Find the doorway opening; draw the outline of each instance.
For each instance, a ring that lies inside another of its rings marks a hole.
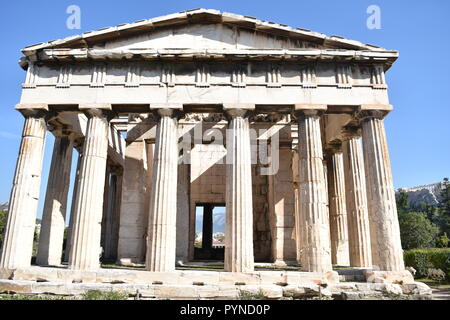
[[[194,248],[194,260],[215,260],[222,261],[224,260],[225,238],[225,221],[226,209],[224,204],[202,203],[200,204],[196,204],[196,224]]]

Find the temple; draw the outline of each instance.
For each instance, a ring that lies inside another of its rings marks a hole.
[[[301,272],[322,273],[333,272],[333,266],[346,266],[398,273],[405,270],[384,122],[384,118],[393,109],[389,102],[385,73],[398,57],[398,52],[343,38],[215,10],[196,9],[148,20],[144,20],[26,47],[19,65],[27,72],[20,101],[16,108],[24,117],[23,133],[12,189],[6,231],[0,261],[2,269],[25,269],[31,267],[33,239],[38,204],[46,132],[51,132],[55,138],[44,206],[36,264],[42,267],[67,265],[67,270],[86,271],[98,270],[106,262],[129,266],[144,265],[148,272],[170,273],[199,257],[224,259],[224,272],[251,273],[255,271],[255,263],[264,262],[279,266],[296,264]],[[226,207],[225,252],[215,252],[212,246],[212,209],[218,206]],[[203,213],[203,249],[195,248],[196,213],[201,206]],[[74,182],[70,181],[72,156],[76,150],[78,157]],[[73,186],[72,205],[68,207],[68,193],[71,182]],[[63,245],[65,225],[69,225],[67,242]]]

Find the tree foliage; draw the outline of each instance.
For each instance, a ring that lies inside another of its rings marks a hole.
[[[403,190],[401,190],[397,196],[396,198],[397,210],[399,214],[402,214],[408,212],[409,208],[408,201],[408,193]]]
[[[435,246],[443,248],[447,247],[450,243],[448,236],[450,233],[450,183],[448,178],[443,179],[439,203],[435,206],[422,201],[419,205],[413,206],[409,205],[408,197],[408,193],[402,190],[396,196],[397,208],[400,226],[402,245],[404,249],[422,248],[435,247]]]
[[[439,232],[439,227],[433,223],[428,219],[424,213],[418,212],[407,212],[409,213],[399,214],[399,221],[401,233],[401,239],[402,245],[404,249],[423,248],[435,247],[435,239]]]
[[[445,216],[450,217],[450,183],[448,178],[444,178],[442,184],[441,196],[442,198],[439,203],[439,208],[441,215]]]
[[[2,248],[3,241],[5,229],[6,228],[7,212],[5,211],[0,211],[0,248]]]

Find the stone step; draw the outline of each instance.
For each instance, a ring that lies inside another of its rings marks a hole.
[[[125,292],[132,298],[138,296],[142,299],[225,299],[341,299],[348,300],[372,298],[385,299],[431,299],[431,289],[423,283],[414,283],[402,285],[377,283],[355,283],[333,284],[324,287],[317,285],[304,285],[300,286],[290,285],[283,286],[277,285],[170,285],[136,284],[84,283],[50,282],[41,282],[22,280],[0,280],[0,294],[10,294],[14,293],[44,295],[55,295],[79,297],[83,294],[91,290]]]

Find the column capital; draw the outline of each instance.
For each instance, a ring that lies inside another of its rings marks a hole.
[[[181,115],[181,111],[183,110],[183,105],[179,103],[152,103],[154,104],[150,104],[149,109],[150,107],[151,114],[157,118],[168,116],[169,117],[174,117],[178,119]]]
[[[360,105],[357,110],[355,114],[356,119],[361,122],[371,118],[382,119],[391,111],[393,110],[393,109],[392,105],[386,104],[374,104],[366,105],[368,104],[364,105]]]
[[[65,125],[56,125],[52,123],[48,123],[47,126],[47,130],[53,133],[54,136],[59,138],[66,137],[72,140],[76,140],[76,136],[69,126]]]
[[[343,141],[347,141],[353,138],[359,138],[362,136],[361,127],[356,125],[346,125],[342,130],[342,137]]]
[[[321,104],[296,104],[295,103],[293,112],[294,114],[297,118],[307,116],[321,116],[327,109],[327,105]]]
[[[42,118],[46,116],[47,116],[49,109],[47,104],[16,104],[15,109],[21,113],[25,118],[31,117],[36,118]]]
[[[79,106],[79,110],[84,112],[85,115],[89,118],[96,117],[105,118],[109,121],[110,120],[114,117],[114,112],[113,112],[111,104],[103,103],[88,103],[84,104],[80,104]]]
[[[338,140],[334,140],[326,144],[325,149],[328,153],[333,154],[337,153],[341,153],[343,152],[342,147],[342,141]]]
[[[84,111],[84,114],[89,118],[93,118],[95,117],[100,118],[104,118],[109,122],[115,116],[114,112],[110,110],[98,109],[88,109]]]
[[[255,110],[255,104],[241,103],[224,103],[223,105],[223,109],[225,113],[226,116],[230,118],[243,117],[241,118],[248,116],[251,111]]]

